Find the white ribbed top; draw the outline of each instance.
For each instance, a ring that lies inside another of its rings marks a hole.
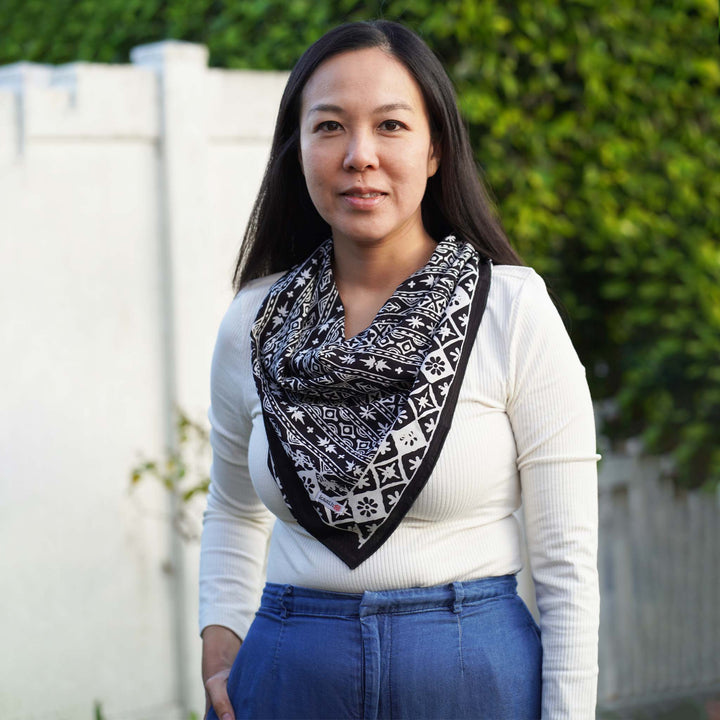
[[[267,467],[268,445],[251,367],[249,333],[258,308],[277,275],[251,282],[236,297],[221,323],[212,368],[210,421],[213,462],[202,544],[200,578],[200,628],[213,624],[226,626],[243,638],[255,613],[264,581],[343,592],[429,586],[517,572],[521,568],[520,532],[513,514],[523,501],[529,554],[540,616],[543,648],[543,719],[592,720],[595,716],[599,598],[596,564],[597,538],[597,488],[594,420],[585,374],[541,278],[530,267],[494,266],[487,306],[469,362],[450,431],[431,478],[406,516],[384,546],[353,571],[294,521]]]

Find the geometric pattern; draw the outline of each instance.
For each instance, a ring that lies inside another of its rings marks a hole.
[[[304,261],[274,283],[259,311],[251,332],[253,369],[269,443],[268,466],[295,520],[353,569],[377,550],[395,529],[429,479],[449,428],[467,362],[485,306],[490,283],[490,260],[481,257],[473,247],[450,236],[439,242],[428,264],[406,279],[386,302],[368,328],[348,340],[344,336],[344,310],[332,275],[332,239],[325,241]]]

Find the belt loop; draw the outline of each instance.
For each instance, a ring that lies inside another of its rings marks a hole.
[[[462,582],[452,582],[452,588],[454,595],[454,600],[452,608],[453,612],[456,614],[460,613],[465,596],[464,587]]]
[[[280,600],[280,604],[282,609],[281,613],[281,617],[285,620],[288,616],[289,612],[288,605],[290,605],[293,592],[293,589],[291,585],[286,585],[283,590]]]

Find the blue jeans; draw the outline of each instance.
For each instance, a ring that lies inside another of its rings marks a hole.
[[[334,593],[267,583],[259,610],[236,659],[228,681],[228,690],[237,718],[322,719],[374,718],[505,720],[533,720],[540,717],[542,650],[538,627],[517,593],[514,575],[434,587],[355,594]],[[213,711],[208,717],[217,720]]]

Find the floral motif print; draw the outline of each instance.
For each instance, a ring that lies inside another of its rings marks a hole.
[[[490,281],[490,267],[470,245],[450,237],[440,242],[427,265],[401,284],[367,330],[348,340],[344,338],[344,313],[331,272],[332,241],[324,242],[306,261],[280,278],[266,296],[253,327],[251,342],[254,377],[262,405],[270,452],[268,462],[282,495],[299,523],[353,569],[385,542],[428,479],[447,432],[470,349],[483,312]],[[329,513],[319,498],[332,497],[349,512]]]
[[[374,499],[365,497],[367,498],[362,498],[358,501],[357,506],[358,511],[362,516],[369,517],[378,509],[379,505]]]

